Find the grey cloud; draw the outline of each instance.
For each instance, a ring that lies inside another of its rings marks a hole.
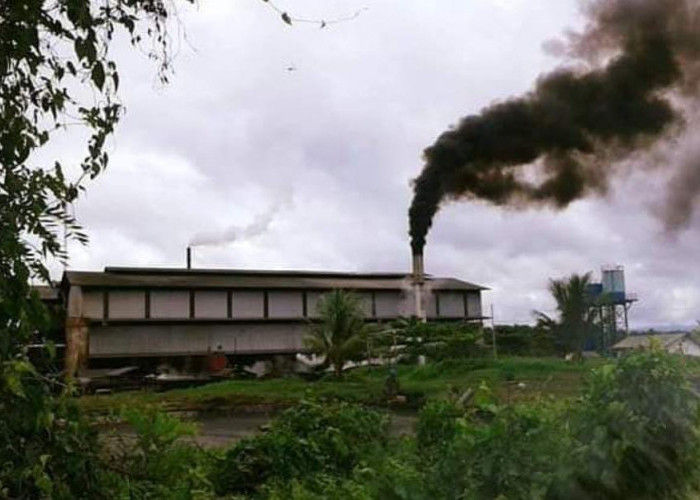
[[[557,61],[543,53],[540,45],[578,23],[574,1],[538,2],[519,0],[408,2],[392,1],[361,2],[370,9],[354,21],[323,30],[300,25],[289,29],[259,2],[202,2],[197,9],[180,13],[195,52],[183,45],[170,86],[157,89],[151,64],[127,48],[120,48],[123,97],[128,111],[113,140],[111,168],[88,189],[87,197],[75,208],[93,238],[89,248],[73,247],[73,267],[93,269],[108,265],[184,265],[184,246],[196,232],[247,225],[274,204],[279,192],[294,191],[294,205],[280,212],[266,232],[251,240],[195,249],[195,264],[202,267],[293,268],[353,270],[408,270],[410,265],[407,218],[411,179],[420,172],[422,149],[459,116],[528,89],[539,72],[553,67]],[[643,178],[626,181],[607,199],[584,202],[564,212],[515,214],[472,204],[453,203],[438,217],[426,256],[427,272],[456,276],[494,288],[488,295],[501,321],[529,321],[531,310],[552,308],[545,286],[548,278],[597,268],[608,261],[627,265],[629,283],[643,298],[632,316],[636,324],[691,323],[700,304],[700,287],[692,251],[700,241],[694,227],[669,244],[648,207],[651,201],[639,195],[649,183]],[[353,12],[356,1],[314,1],[302,6],[304,15]],[[669,297],[682,297],[683,311]],[[292,63],[299,71],[284,71]]]

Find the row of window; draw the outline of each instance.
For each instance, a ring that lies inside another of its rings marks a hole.
[[[322,293],[314,291],[305,292],[297,291],[190,291],[186,290],[172,291],[140,291],[131,290],[127,291],[86,291],[83,296],[83,316],[91,318],[118,319],[138,319],[142,318],[165,319],[185,319],[189,318],[210,319],[240,318],[245,319],[276,318],[300,318],[317,316],[317,306]],[[363,305],[368,316],[385,317],[395,317],[399,315],[398,308],[400,297],[398,293],[382,292],[363,294]]]
[[[322,291],[294,291],[188,290],[118,290],[102,291],[88,290],[83,293],[82,316],[94,319],[217,319],[312,318],[318,316],[317,307]],[[472,317],[481,315],[479,295],[460,292],[441,292],[426,298],[428,315],[432,317]],[[411,297],[393,291],[359,292],[366,317],[393,318],[412,314],[413,302]]]

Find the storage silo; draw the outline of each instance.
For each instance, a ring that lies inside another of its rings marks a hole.
[[[624,270],[623,266],[611,266],[602,268],[602,293],[614,302],[623,301],[625,300],[625,285]]]

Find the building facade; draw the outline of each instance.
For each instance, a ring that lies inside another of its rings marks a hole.
[[[67,271],[62,279],[61,289],[66,307],[66,368],[72,370],[105,359],[164,358],[205,356],[213,352],[222,352],[229,356],[248,355],[291,354],[303,351],[303,337],[310,324],[318,317],[318,302],[323,294],[334,289],[352,290],[359,296],[368,321],[381,322],[414,315],[415,301],[412,275],[396,273],[357,273],[135,268],[107,268],[102,272]],[[482,319],[481,292],[486,288],[456,279],[426,276],[420,296],[428,320],[478,321]]]

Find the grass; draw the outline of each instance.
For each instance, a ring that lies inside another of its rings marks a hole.
[[[386,367],[364,367],[347,372],[340,381],[329,375],[318,381],[310,382],[296,377],[260,380],[230,380],[193,388],[175,390],[159,393],[141,391],[82,397],[79,403],[89,412],[105,413],[126,406],[156,405],[168,410],[189,411],[224,410],[268,410],[289,406],[306,397],[339,399],[373,405],[384,404],[383,390],[388,371]],[[610,361],[596,359],[580,364],[553,358],[504,358],[498,359],[449,360],[421,366],[403,365],[397,367],[400,392],[408,397],[408,406],[419,406],[424,399],[477,387],[483,382],[487,384],[498,398],[504,402],[529,401],[550,396],[561,398],[573,397],[579,393],[586,375],[592,369]]]

